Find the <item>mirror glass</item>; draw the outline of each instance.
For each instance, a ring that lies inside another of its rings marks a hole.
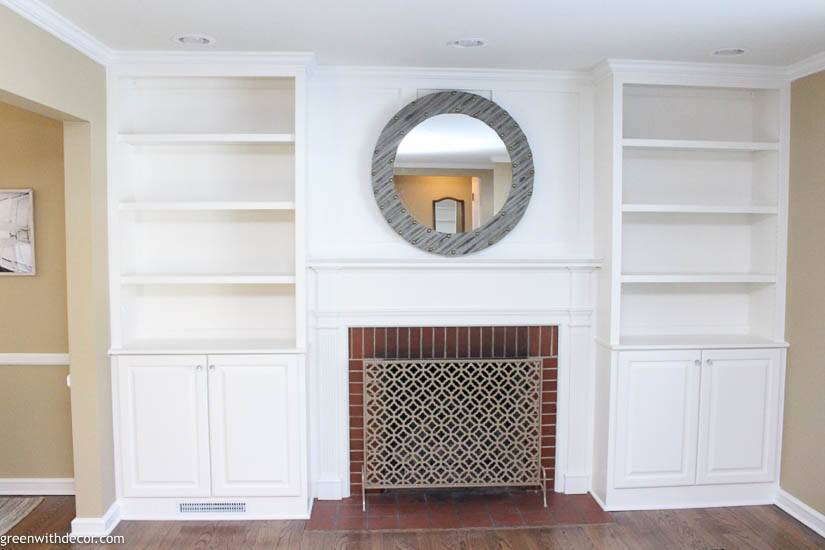
[[[480,120],[464,114],[441,114],[425,120],[409,131],[398,146],[393,173],[394,184],[400,200],[411,215],[421,224],[443,233],[456,233],[467,232],[480,228],[498,213],[506,201],[512,184],[512,164],[505,145],[495,131]]]

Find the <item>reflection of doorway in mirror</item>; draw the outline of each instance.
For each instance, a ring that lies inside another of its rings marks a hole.
[[[437,232],[446,233],[457,233],[465,231],[464,223],[464,201],[451,197],[445,197],[433,201],[433,212],[434,228]]]
[[[480,201],[481,183],[480,178],[476,177],[471,177],[472,193],[472,230],[478,229],[481,225],[481,205]]]

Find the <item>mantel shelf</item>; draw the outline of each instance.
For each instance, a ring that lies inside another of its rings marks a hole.
[[[631,284],[650,283],[654,284],[669,283],[713,284],[718,283],[759,284],[769,284],[777,282],[775,274],[755,273],[626,273],[621,276],[622,283]]]
[[[778,208],[774,206],[759,206],[757,205],[749,206],[697,205],[693,204],[658,204],[636,203],[627,203],[622,206],[622,211],[626,213],[675,213],[698,214],[738,214],[761,215],[774,215],[778,213]]]
[[[294,284],[296,279],[294,275],[259,274],[251,275],[237,275],[223,274],[201,275],[125,275],[121,277],[121,283],[125,285],[203,284],[217,285],[262,284],[289,285]]]
[[[123,133],[118,135],[119,142],[135,145],[208,144],[290,144],[295,142],[295,135],[290,133]]]
[[[742,151],[746,152],[769,151],[775,151],[779,150],[779,144],[775,142],[731,141],[693,140],[651,139],[625,138],[622,141],[624,148],[654,149],[691,150],[728,151]]]
[[[168,201],[146,202],[120,202],[120,210],[125,211],[290,211],[295,210],[295,203],[291,201],[194,201],[187,202],[183,201]]]

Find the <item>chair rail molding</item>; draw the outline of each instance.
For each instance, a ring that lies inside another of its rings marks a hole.
[[[0,353],[0,366],[68,366],[70,363],[70,357],[68,353]]]

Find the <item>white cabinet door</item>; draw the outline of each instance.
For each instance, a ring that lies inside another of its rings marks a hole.
[[[779,350],[745,349],[704,351],[703,357],[697,482],[701,484],[774,481],[775,480],[781,380],[781,355]]]
[[[209,471],[209,446],[206,361],[206,356],[120,356],[118,360],[118,378],[122,476],[123,495],[129,497],[183,497],[206,496],[210,494]]]
[[[697,351],[659,351],[621,352],[619,360],[615,444],[614,485],[622,488],[688,485],[695,483],[696,465],[696,452],[701,354]]]
[[[295,356],[209,356],[209,381],[212,464],[212,488],[214,496],[282,496],[299,494],[300,427],[301,419],[299,407],[303,390],[302,365]]]

